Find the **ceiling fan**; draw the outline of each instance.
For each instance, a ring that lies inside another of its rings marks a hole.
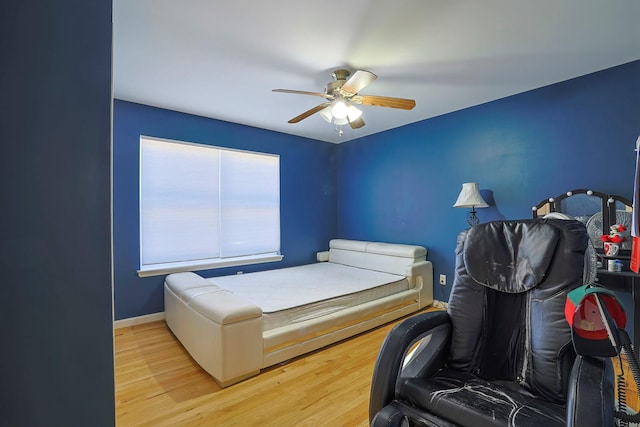
[[[284,89],[273,89],[274,92],[281,92],[317,96],[325,98],[327,101],[314,107],[291,119],[288,123],[296,123],[318,112],[326,121],[339,125],[349,124],[354,130],[366,125],[361,116],[362,112],[354,104],[377,106],[409,110],[413,109],[416,104],[414,100],[408,99],[369,95],[359,95],[358,93],[377,78],[376,74],[363,70],[358,70],[350,77],[350,71],[343,69],[337,69],[332,74],[334,80],[328,83],[324,93]]]

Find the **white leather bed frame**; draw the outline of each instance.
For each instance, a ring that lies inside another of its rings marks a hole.
[[[167,276],[164,287],[165,305],[165,319],[170,329],[195,360],[204,369],[223,387],[229,386],[259,373],[262,369],[336,342],[425,308],[433,303],[433,277],[432,264],[426,260],[426,249],[420,246],[336,239],[330,242],[330,251],[318,253],[318,260],[364,269],[384,272],[406,277],[409,283],[408,290],[299,322],[264,331],[262,309],[257,305],[215,285],[215,278],[205,279],[193,273],[177,273]]]

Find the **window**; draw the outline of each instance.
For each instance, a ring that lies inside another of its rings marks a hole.
[[[193,270],[280,260],[280,193],[279,156],[180,142],[156,139],[142,136],[140,140],[140,264],[139,276],[146,276],[177,271]]]

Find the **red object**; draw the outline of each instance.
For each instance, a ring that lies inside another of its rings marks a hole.
[[[605,242],[609,242],[610,240],[610,236],[608,235],[603,235],[599,238],[601,238],[601,241]]]
[[[577,354],[601,357],[612,357],[618,354],[618,348],[620,341],[618,330],[625,328],[627,319],[625,309],[612,291],[601,286],[588,284],[577,288],[568,293],[565,305],[565,317],[571,328],[572,340]]]
[[[639,273],[640,267],[640,237],[632,237],[632,249],[631,254],[630,267],[631,271],[636,272],[634,273]]]
[[[620,243],[624,240],[621,236],[617,235],[615,235],[610,238],[610,242],[615,243]]]

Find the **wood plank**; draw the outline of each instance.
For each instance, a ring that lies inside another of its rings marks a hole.
[[[371,377],[379,349],[388,332],[398,321],[383,326],[284,363],[263,370],[260,375],[226,388],[220,388],[210,375],[197,365],[169,330],[164,321],[119,328],[115,333],[116,418],[119,426],[242,426],[255,425],[280,427],[285,426],[368,426],[368,406]]]

